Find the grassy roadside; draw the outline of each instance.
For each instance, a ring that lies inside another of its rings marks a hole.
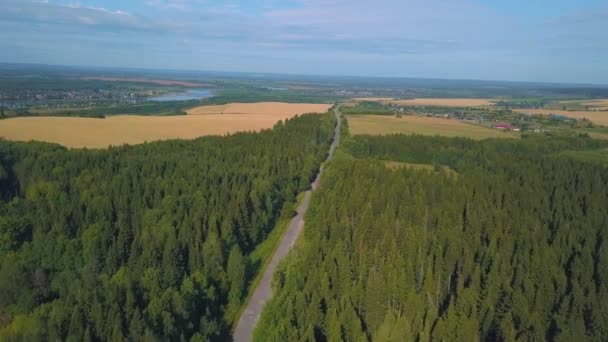
[[[258,245],[254,251],[248,255],[248,263],[251,265],[259,264],[260,266],[256,276],[249,284],[247,290],[247,295],[235,317],[232,323],[232,331],[234,331],[239,320],[252,297],[254,292],[262,278],[264,271],[278,247],[294,215],[283,215],[278,221],[273,229],[264,242]],[[295,212],[303,200],[305,193],[305,191],[297,195],[295,203],[292,203],[290,213]]]
[[[256,275],[247,287],[247,295],[232,322],[232,332],[233,332],[250,300],[254,292],[261,280],[265,270],[283,238],[295,213],[302,202],[306,193],[311,188],[307,188],[306,190],[298,194],[294,202],[286,205],[283,212],[289,213],[281,216],[273,229],[264,242],[258,245],[255,250],[248,255],[248,263],[251,265],[259,264],[260,266]],[[347,132],[344,127],[346,120],[341,117],[343,126],[341,132]],[[296,248],[302,239],[298,238],[295,243]],[[326,168],[329,163],[325,161],[321,164]],[[333,114],[335,107],[327,111]],[[339,148],[340,144],[338,144],[337,152]],[[288,208],[292,210],[284,210]],[[313,197],[314,191],[311,195]]]

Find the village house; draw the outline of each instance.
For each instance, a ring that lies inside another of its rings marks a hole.
[[[510,124],[504,123],[499,123],[495,125],[494,124],[494,128],[498,129],[516,131],[520,131],[520,128],[516,126]]]

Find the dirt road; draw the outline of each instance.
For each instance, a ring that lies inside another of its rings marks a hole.
[[[312,191],[318,188],[320,184],[320,178],[323,172],[324,162],[311,185],[311,190],[306,191],[303,200],[297,209],[297,213],[290,223],[289,226],[271,260],[264,271],[262,278],[255,290],[242,315],[233,334],[233,338],[235,342],[251,341],[254,329],[260,317],[260,315],[265,304],[272,296],[272,290],[271,286],[272,278],[278,264],[287,254],[294,244],[301,232],[304,225],[304,217],[305,213],[308,208]],[[335,112],[337,120],[334,137],[325,163],[332,158],[340,137],[341,120],[338,108]]]

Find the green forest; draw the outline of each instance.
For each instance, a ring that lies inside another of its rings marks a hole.
[[[410,135],[350,136],[344,120],[341,144],[334,159],[327,165],[320,188],[314,192],[302,237],[274,276],[274,296],[265,309],[253,338],[260,341],[608,341],[608,241],[605,234],[608,226],[608,143],[585,136],[522,135],[522,139],[470,139]],[[272,253],[269,243],[280,235],[276,227],[290,218],[299,193],[306,190],[327,154],[336,122],[333,114],[308,115],[281,122],[266,131],[184,141],[177,140],[97,150],[67,149],[55,144],[0,141],[0,341],[120,341],[124,340],[219,341],[231,340],[231,331],[264,261],[259,252]]]
[[[353,106],[346,106],[341,108],[341,112],[346,115],[394,115],[395,113],[386,105],[379,102],[369,101],[362,101]]]
[[[558,138],[554,137],[475,141],[466,139],[396,135],[384,137],[346,137],[338,158],[328,165],[320,190],[314,194],[306,219],[306,226],[298,246],[280,266],[274,280],[275,294],[265,309],[255,335],[257,341],[565,341],[608,340],[608,168],[605,162],[570,157],[578,150],[605,151],[606,143],[583,137]],[[385,166],[386,160],[442,166],[425,170],[407,167],[392,169]]]
[[[0,142],[0,340],[96,341],[147,340],[196,341],[229,339],[232,325],[246,295],[246,289],[261,265],[251,264],[249,256],[268,235],[280,218],[290,216],[297,194],[305,190],[327,153],[335,124],[334,116],[309,114],[276,124],[274,128],[257,133],[241,133],[223,137],[206,137],[191,141],[168,141],[100,150],[69,150],[54,144]]]

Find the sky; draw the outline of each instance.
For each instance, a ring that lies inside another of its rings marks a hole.
[[[75,1],[53,0],[0,0],[0,62],[14,62],[89,66],[301,74],[466,79],[608,84],[608,0],[282,0],[87,0]]]

